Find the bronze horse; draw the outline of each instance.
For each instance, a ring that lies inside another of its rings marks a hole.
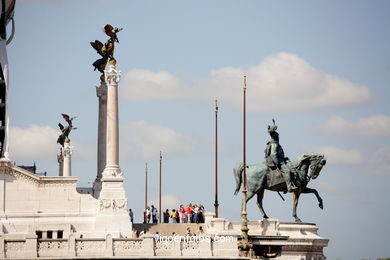
[[[312,193],[316,196],[320,208],[323,209],[323,201],[316,190],[306,186],[311,179],[316,179],[318,176],[322,168],[326,163],[325,156],[313,153],[307,153],[288,163],[288,165],[294,174],[294,182],[298,189],[293,191],[293,216],[296,222],[302,222],[297,216],[296,211],[300,194],[305,193]],[[286,183],[282,175],[279,171],[271,170],[263,163],[259,164],[253,165],[248,165],[246,170],[247,180],[247,202],[255,195],[257,194],[257,204],[260,210],[260,212],[263,218],[268,218],[263,208],[262,202],[264,194],[264,190],[279,191],[285,192],[287,189]],[[236,195],[240,189],[242,181],[243,163],[239,163],[234,169],[234,174],[237,186],[234,194]],[[310,175],[309,172],[309,167],[310,169]]]

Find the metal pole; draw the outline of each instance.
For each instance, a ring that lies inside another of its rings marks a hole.
[[[162,151],[160,151],[160,163],[159,180],[159,223],[161,223],[161,196],[162,180]]]
[[[145,211],[145,213],[148,205],[148,203],[147,205],[148,199],[148,195],[147,197],[148,191],[148,167],[146,162],[145,165],[145,209],[144,207]]]
[[[215,101],[215,200],[214,204],[215,210],[215,217],[218,218],[218,205],[219,207],[218,200],[218,109],[217,98]]]
[[[242,218],[241,235],[241,239],[238,246],[243,256],[250,257],[253,255],[253,251],[251,243],[249,241],[248,231],[249,231],[248,225],[247,214],[247,207],[246,202],[247,198],[246,179],[246,75],[244,76],[243,99],[243,168],[243,182],[242,195],[243,193],[242,200],[242,210],[241,214]]]

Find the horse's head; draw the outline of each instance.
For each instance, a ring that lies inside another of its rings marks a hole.
[[[323,155],[312,153],[308,154],[307,154],[309,158],[310,162],[310,178],[315,179],[317,178],[322,168],[326,163],[326,159],[324,155]]]

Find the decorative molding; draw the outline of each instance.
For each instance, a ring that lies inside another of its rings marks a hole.
[[[172,255],[172,252],[174,248],[174,241],[162,241],[156,240],[155,243],[155,248],[156,256],[161,256]]]
[[[116,199],[118,200],[113,200],[113,208],[116,212],[117,209],[118,211],[123,210],[127,211],[127,199]]]
[[[0,166],[0,172],[6,174],[10,175],[21,181],[31,184],[35,185],[39,185],[40,184],[39,182],[40,178],[38,176],[34,176],[31,172],[27,174],[12,167],[2,166]]]
[[[45,177],[37,176],[27,171],[16,166],[9,167],[7,166],[0,166],[0,173],[7,174],[15,177],[18,181],[22,181],[42,188],[49,187],[76,187],[78,177],[62,177],[58,176],[52,177]]]
[[[63,157],[62,153],[60,154],[58,154],[57,157],[57,162],[59,163],[63,163]]]
[[[62,149],[62,153],[64,157],[71,157],[73,152],[73,146],[71,146],[69,142],[65,142],[64,147],[60,148]]]
[[[107,167],[102,171],[103,178],[122,178],[123,176],[123,174],[120,168],[118,167]]]
[[[184,239],[182,242],[182,248],[183,254],[199,255],[200,253],[199,244],[199,240],[194,240],[189,237],[189,239]]]
[[[140,250],[142,249],[143,241],[122,240],[121,240],[117,241],[115,241],[113,242],[114,254],[115,252],[115,251]]]
[[[0,158],[0,166],[9,166],[7,167],[11,166],[11,163],[9,159],[7,158]]]
[[[121,71],[116,70],[116,69],[115,65],[110,64],[110,68],[109,70],[105,72],[105,79],[109,86],[118,85],[119,82],[121,78]]]
[[[112,204],[112,200],[110,199],[100,199],[99,202],[99,207],[100,211],[105,211],[111,208]]]
[[[106,244],[105,240],[100,240],[96,241],[92,240],[80,240],[76,241],[76,253],[79,254],[83,252],[90,251],[94,252],[97,251],[101,251],[105,249],[105,244]]]
[[[39,241],[38,243],[38,253],[40,253],[39,251],[44,251],[59,250],[63,249],[62,250],[66,249],[68,245],[67,241]]]
[[[11,253],[12,256],[12,252],[23,251],[25,248],[25,241],[5,241],[4,250],[5,248],[5,256],[8,257],[9,257]]]
[[[120,212],[122,211],[127,212],[128,203],[127,205],[127,199],[100,199],[99,202],[99,208],[100,212]]]

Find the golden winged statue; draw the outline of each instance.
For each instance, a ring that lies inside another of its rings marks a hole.
[[[96,50],[98,54],[102,56],[103,57],[95,61],[92,65],[94,66],[94,70],[98,70],[100,72],[104,75],[104,71],[108,60],[115,60],[114,57],[114,52],[115,42],[119,43],[118,36],[117,38],[117,33],[124,29],[122,28],[113,27],[109,24],[108,24],[102,27],[103,32],[110,38],[104,44],[96,39],[94,42],[90,42],[91,46]]]

